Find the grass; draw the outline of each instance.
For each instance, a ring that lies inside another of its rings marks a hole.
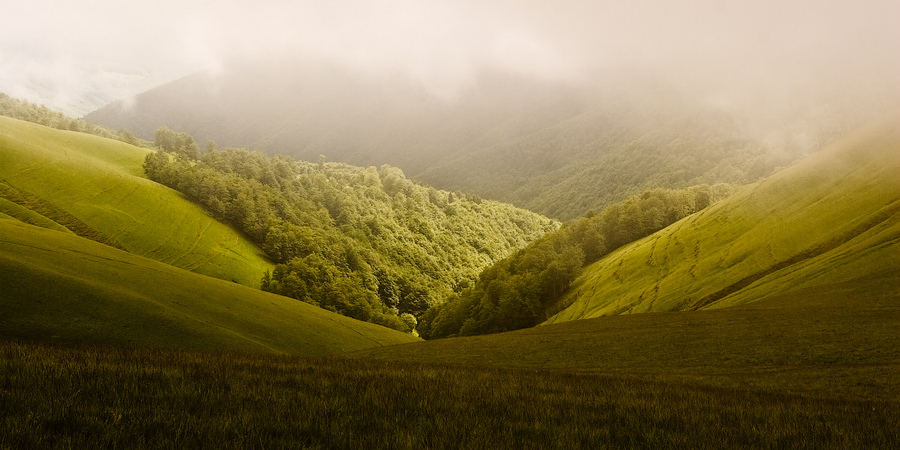
[[[706,387],[673,382],[648,381],[626,376],[572,373],[567,371],[486,368],[349,359],[197,352],[150,349],[93,348],[1,342],[0,356],[0,448],[68,448],[77,447],[174,448],[197,447],[234,448],[797,448],[801,449],[892,448],[900,438],[900,403],[893,401],[829,400],[740,388]]]
[[[311,355],[329,354],[381,345],[415,341],[412,336],[338,315],[299,301],[183,270],[66,233],[40,228],[9,219],[0,219],[0,318],[0,337],[83,344],[207,349]]]
[[[87,134],[56,130],[6,117],[0,117],[0,201],[0,212],[32,224],[58,229],[64,227],[82,236],[125,249],[130,252],[199,273],[258,288],[263,273],[272,266],[262,252],[235,230],[214,220],[201,209],[171,190],[144,178],[142,163],[148,150]]]
[[[866,280],[863,286],[875,285],[890,288],[900,267],[900,182],[900,130],[893,121],[861,131],[789,168],[655,234],[623,247],[586,269],[562,303],[568,307],[549,319],[548,323],[620,314],[717,308],[738,305],[785,293],[856,280]]]
[[[864,281],[813,288],[737,307],[700,311],[634,314],[573,321],[494,335],[447,339],[362,351],[352,355],[361,358],[532,369],[547,369],[641,377],[645,379],[687,383],[733,389],[752,389],[788,395],[802,395],[834,399],[899,401],[900,387],[896,382],[900,367],[900,303],[900,276],[899,272],[891,281],[893,289],[887,292],[878,285],[866,287]]]

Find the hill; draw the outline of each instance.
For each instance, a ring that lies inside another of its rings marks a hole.
[[[811,289],[823,289],[848,283],[865,291],[894,292],[900,276],[900,150],[900,131],[895,118],[859,131],[795,165],[742,190],[727,199],[646,238],[623,247],[587,268],[572,286],[562,305],[571,305],[549,319],[548,323],[619,314],[721,308]]]
[[[216,221],[200,208],[172,190],[146,179],[142,165],[149,150],[109,139],[76,132],[59,130],[0,116],[0,211],[33,224],[57,229],[64,228],[83,236],[150,258],[200,273],[258,288],[262,275],[273,266],[261,251],[235,230]]]
[[[193,135],[199,142],[216,141],[219,145],[249,148],[314,161],[322,154],[329,160],[364,166],[388,164],[401,168],[409,177],[450,192],[460,190],[523,207],[558,219],[571,219],[651,187],[680,188],[700,184],[744,184],[761,179],[844,130],[843,116],[827,113],[811,118],[798,114],[780,122],[778,130],[759,130],[725,108],[673,94],[656,83],[605,79],[581,85],[544,82],[497,72],[481,72],[468,87],[450,96],[440,97],[402,76],[368,76],[335,64],[314,61],[280,62],[270,64],[231,62],[220,75],[195,74],[140,94],[132,101],[114,103],[86,116],[90,121],[115,129],[127,128],[141,138],[152,139],[154,131],[162,125]]]
[[[41,228],[0,216],[0,283],[4,287],[0,294],[0,334],[5,339],[23,339],[92,345],[185,348],[263,353],[285,353],[305,355],[322,355],[375,346],[415,341],[415,337],[379,326],[350,319],[301,302],[180,269],[63,232]]]

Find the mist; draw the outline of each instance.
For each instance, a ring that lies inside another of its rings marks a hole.
[[[326,59],[369,74],[402,74],[437,96],[449,99],[476,79],[481,70],[498,70],[542,80],[571,84],[596,83],[626,87],[622,80],[641,79],[724,108],[762,109],[774,113],[791,105],[779,105],[779,100],[799,93],[810,101],[898,98],[900,74],[900,3],[895,0],[867,0],[855,2],[797,0],[748,2],[697,0],[676,3],[648,1],[462,1],[437,0],[247,1],[243,0],[182,2],[169,0],[154,2],[89,0],[75,3],[44,0],[21,2],[1,0],[0,14],[8,19],[0,31],[0,91],[79,116],[115,100],[124,99],[161,84],[197,71],[224,72],[230,60]]]

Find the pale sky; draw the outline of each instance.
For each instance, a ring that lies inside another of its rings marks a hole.
[[[119,1],[99,0],[0,0],[0,92],[42,103],[77,116],[109,103],[199,70],[224,70],[223,62],[233,58],[311,57],[330,59],[368,72],[394,72],[404,74],[437,92],[451,91],[471,81],[479,69],[490,67],[541,78],[574,82],[611,72],[669,77],[677,84],[727,92],[759,88],[776,91],[826,78],[847,86],[900,81],[900,0],[759,0],[755,1],[701,0],[676,1],[498,0],[341,0],[331,1],[203,0]]]

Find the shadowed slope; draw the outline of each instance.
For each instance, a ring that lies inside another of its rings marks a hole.
[[[411,335],[344,317],[298,301],[193,273],[128,253],[69,234],[36,227],[7,219],[0,219],[0,326],[3,338],[19,338],[101,345],[124,345],[189,348],[311,355],[330,354],[374,346],[416,341]]]

